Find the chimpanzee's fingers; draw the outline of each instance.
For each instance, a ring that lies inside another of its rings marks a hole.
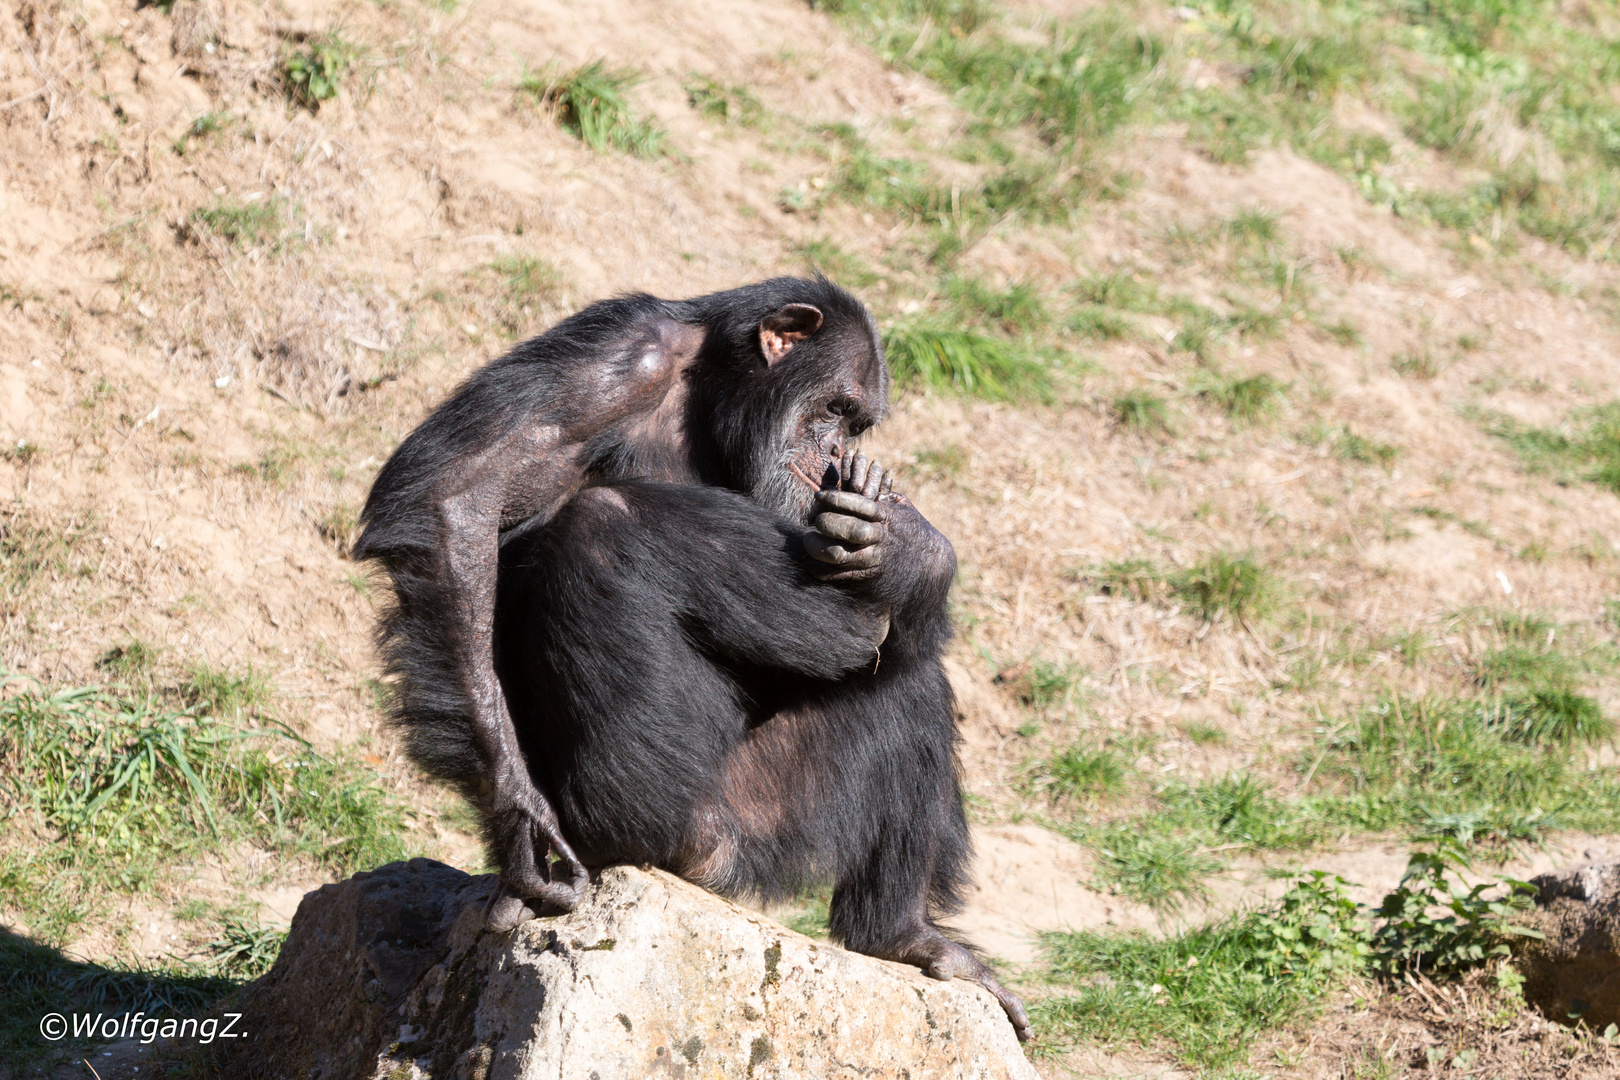
[[[819,491],[815,497],[819,511],[846,514],[870,521],[882,520],[885,510],[875,501],[855,492],[847,491]]]
[[[877,566],[881,562],[882,544],[876,544],[852,549],[840,543],[830,540],[816,532],[805,533],[803,544],[806,553],[816,560],[843,569],[869,569]]]
[[[892,471],[884,471],[882,481],[879,497],[891,494],[893,489],[894,475]]]
[[[821,535],[854,547],[862,547],[876,543],[882,539],[884,531],[880,526],[849,515],[828,513],[822,513],[815,518],[813,524]]]
[[[856,452],[850,461],[849,466],[843,473],[843,490],[849,492],[860,492],[866,487],[869,468],[868,460],[864,453]]]
[[[861,489],[862,494],[869,500],[875,500],[880,493],[884,471],[877,461],[872,461]]]

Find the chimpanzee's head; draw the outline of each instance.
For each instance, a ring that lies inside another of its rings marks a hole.
[[[887,411],[888,375],[876,326],[861,301],[824,278],[777,278],[703,299],[708,330],[699,379],[725,482],[792,520],[808,521],[816,490],[837,485],[837,465],[848,442],[882,419]]]

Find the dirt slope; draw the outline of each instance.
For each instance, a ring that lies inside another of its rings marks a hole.
[[[370,637],[374,588],[342,554],[371,477],[401,436],[466,373],[584,302],[625,289],[686,296],[805,267],[805,246],[825,242],[883,271],[858,288],[886,320],[939,302],[919,264],[890,261],[916,223],[851,200],[794,210],[784,190],[820,191],[839,124],[946,177],[976,174],[944,151],[970,118],[919,75],[888,67],[843,24],[792,0],[342,4],[128,3],[7,0],[0,22],[0,436],[7,572],[0,656],[8,670],[56,685],[103,680],[98,658],[133,639],[153,644],[170,676],[197,662],[270,672],[284,715],[321,744],[358,744],[395,788],[434,801],[379,728]],[[960,636],[950,659],[965,719],[965,767],[980,825],[980,893],[961,922],[999,956],[1027,963],[1039,929],[1158,925],[1155,912],[1097,888],[1086,849],[1035,824],[1045,805],[1022,784],[1032,759],[1075,733],[1152,738],[1129,763],[1144,776],[1201,778],[1254,769],[1291,790],[1325,710],[1455,678],[1480,643],[1458,612],[1510,606],[1601,634],[1620,549],[1620,498],[1590,485],[1554,486],[1481,428],[1481,412],[1548,426],[1620,392],[1614,269],[1531,240],[1509,259],[1390,215],[1329,169],[1278,149],[1242,167],[1212,163],[1171,127],[1135,132],[1116,154],[1137,176],[1134,188],[1058,227],[1015,217],[972,238],[960,271],[1058,296],[1081,278],[1125,270],[1210,303],[1228,291],[1220,261],[1176,238],[1249,210],[1275,217],[1292,288],[1309,292],[1312,315],[1223,354],[1226,371],[1270,375],[1289,389],[1269,422],[1244,426],[1207,407],[1167,320],[1118,341],[1065,343],[1092,367],[1057,404],[1016,406],[907,392],[868,448],[906,468],[909,493],[958,546]],[[1259,552],[1285,584],[1283,607],[1305,620],[1283,637],[1098,589],[1086,569],[1129,558],[1186,568],[1211,551]],[[664,156],[593,152],[520,88],[527,72],[568,69],[598,58],[641,75],[629,96],[666,134]],[[311,35],[336,31],[355,51],[337,96],[312,109],[288,103],[280,57]],[[1004,673],[1033,658],[1067,664],[1083,707],[1035,725]],[[720,123],[688,103],[692,79],[751,88],[766,118],[755,126]],[[1330,856],[1374,895],[1398,878],[1404,846],[1376,841]],[[1169,432],[1124,431],[1109,403],[1132,386],[1170,400]],[[288,917],[310,876],[267,869],[252,889],[272,917]],[[144,901],[130,909],[151,934],[117,938],[117,948],[154,956],[174,926]],[[476,865],[477,848],[453,819],[423,816],[448,859]],[[1217,906],[1267,889],[1259,859],[1217,886]],[[1401,451],[1384,465],[1335,452],[1347,431]],[[1406,670],[1389,639],[1424,632],[1432,665]],[[1016,6],[1031,35],[1079,4]],[[1293,664],[1313,652],[1321,675],[1308,694],[1287,691]],[[1417,352],[1438,358],[1431,378],[1402,377],[1390,362]],[[1616,686],[1606,677],[1593,691],[1612,716]],[[1382,124],[1344,103],[1344,124]],[[1411,174],[1443,166],[1415,153]],[[114,945],[91,932],[80,951]]]

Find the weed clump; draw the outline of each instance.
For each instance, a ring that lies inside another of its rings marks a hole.
[[[1185,569],[1168,575],[1167,582],[1171,594],[1181,600],[1206,621],[1213,621],[1224,615],[1242,621],[1265,614],[1276,598],[1277,589],[1271,573],[1250,554],[1217,553]]]
[[[726,124],[756,126],[763,117],[764,109],[757,96],[745,86],[723,84],[709,78],[693,75],[683,87],[688,96],[688,104],[706,118]]]
[[[1052,378],[1045,364],[1016,343],[967,330],[939,327],[920,322],[892,327],[885,336],[884,346],[889,366],[896,379],[927,389],[1002,401],[1024,399],[1044,400],[1051,396]]]
[[[633,73],[609,69],[600,59],[553,78],[543,73],[527,73],[519,82],[518,91],[555,110],[559,123],[593,150],[599,152],[615,150],[646,158],[654,157],[664,152],[664,134],[656,125],[634,115],[625,93],[639,80]]]
[[[1103,798],[1117,794],[1124,789],[1127,767],[1116,750],[1110,747],[1076,743],[1046,759],[1039,768],[1039,782],[1053,799],[1087,800]]]
[[[1286,391],[1284,385],[1267,373],[1244,377],[1213,377],[1199,390],[1200,395],[1218,406],[1237,424],[1244,425],[1255,423],[1273,412]]]
[[[249,202],[220,197],[212,206],[195,208],[187,220],[188,231],[195,234],[215,236],[238,247],[247,248],[267,245],[278,246],[283,214],[282,202],[277,196]]]
[[[1115,397],[1111,409],[1117,423],[1122,427],[1144,433],[1153,431],[1168,432],[1170,427],[1168,404],[1163,397],[1144,389],[1131,389]]]
[[[329,33],[310,38],[301,48],[287,53],[282,59],[281,74],[291,96],[297,101],[313,110],[318,109],[321,103],[336,96],[342,79],[351,65],[355,52],[354,47],[335,34]]]
[[[1560,484],[1583,479],[1620,495],[1620,402],[1612,402],[1575,413],[1571,424],[1560,430],[1523,425],[1505,417],[1488,418],[1486,429],[1509,444],[1532,472],[1551,473]]]

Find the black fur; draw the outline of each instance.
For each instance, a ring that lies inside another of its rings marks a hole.
[[[950,630],[945,601],[955,565],[950,545],[908,506],[895,510],[915,518],[886,557],[884,573],[869,582],[825,584],[810,577],[799,539],[804,530],[745,497],[715,488],[629,483],[587,490],[564,507],[547,526],[502,553],[496,663],[537,784],[550,797],[577,852],[589,863],[636,862],[658,865],[728,894],[789,895],[819,879],[836,881],[831,926],[850,948],[882,954],[919,930],[919,897],[936,918],[957,908],[969,844],[956,777],[954,698],[939,659]],[[728,787],[725,764],[751,744],[764,770]],[[880,653],[874,646],[884,609],[891,622]]]

